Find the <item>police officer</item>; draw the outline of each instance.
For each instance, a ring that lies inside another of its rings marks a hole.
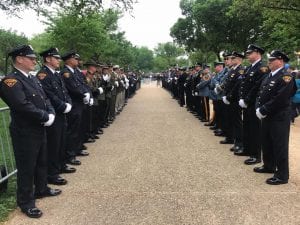
[[[276,185],[288,183],[289,173],[288,152],[290,124],[290,108],[291,98],[295,93],[297,88],[293,76],[283,67],[289,60],[288,56],[280,50],[273,50],[268,59],[268,65],[271,71],[271,72],[262,82],[256,101],[256,115],[262,122],[262,141],[263,161],[264,165],[260,167],[255,167],[254,171],[258,173],[274,173],[274,176],[266,180],[266,183],[272,185]]]
[[[257,45],[250,44],[246,51],[246,56],[248,60],[251,64],[246,70],[245,77],[242,81],[240,89],[240,97],[239,104],[243,109],[243,150],[235,154],[244,155],[250,155],[249,159],[245,160],[245,164],[248,165],[256,164],[261,162],[261,122],[256,116],[255,107],[255,103],[256,97],[260,87],[262,81],[269,72],[269,68],[262,62],[262,56],[264,53],[264,49]]]
[[[54,108],[56,113],[56,116],[53,125],[47,128],[47,141],[48,163],[48,183],[58,185],[63,185],[67,183],[67,181],[58,175],[62,172],[67,173],[71,173],[75,172],[75,168],[68,167],[65,162],[66,158],[65,145],[67,124],[66,115],[71,111],[72,105],[71,99],[60,75],[56,70],[59,68],[60,62],[60,56],[57,48],[50,48],[40,53],[44,61],[44,65],[41,69],[37,74],[37,76],[41,83],[46,94]]]
[[[36,56],[31,46],[27,45],[23,45],[12,50],[9,54],[12,58],[14,68],[12,73],[8,75],[1,81],[0,90],[0,95],[6,103],[11,109],[11,117],[10,132],[15,155],[16,165],[18,170],[17,179],[17,203],[23,213],[32,218],[38,218],[42,216],[42,211],[35,206],[35,198],[39,198],[59,195],[62,191],[58,189],[52,189],[47,186],[47,160],[46,137],[46,127],[51,126],[55,118],[55,112],[42,88],[40,83],[37,78],[30,75],[29,72],[35,70],[36,60]]]
[[[61,75],[65,83],[67,89],[72,100],[72,110],[68,113],[67,118],[68,125],[67,130],[67,138],[66,145],[67,159],[67,163],[73,165],[79,165],[82,163],[76,159],[76,155],[87,155],[87,153],[81,150],[82,142],[82,137],[80,128],[83,110],[85,104],[89,104],[90,98],[90,94],[83,85],[76,71],[78,64],[79,55],[75,52],[71,51],[62,56],[62,60],[64,60],[65,65],[61,72]]]

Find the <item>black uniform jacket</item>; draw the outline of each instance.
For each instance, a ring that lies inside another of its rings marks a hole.
[[[290,105],[291,101],[291,97],[295,94],[296,90],[297,90],[295,81],[292,75],[284,69],[280,69],[274,76],[267,76],[262,82],[258,96],[256,100],[256,108],[259,108],[262,115],[272,116],[281,111],[287,109]]]
[[[58,73],[54,74],[53,73],[47,66],[43,66],[41,70],[37,73],[37,77],[40,81],[47,96],[50,100],[54,108],[57,113],[62,113],[65,111],[66,107],[66,103],[72,104],[72,102],[64,83],[64,82],[61,77]]]
[[[48,121],[49,117],[48,114],[55,114],[55,112],[43,89],[41,84],[37,78],[33,76],[27,77],[18,70],[16,68],[13,72],[8,75],[1,81],[0,86],[0,95],[11,110],[11,126],[15,127],[19,129],[34,128],[39,128],[43,127],[44,122]]]

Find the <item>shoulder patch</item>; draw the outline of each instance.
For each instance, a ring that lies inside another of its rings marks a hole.
[[[48,75],[45,73],[40,73],[36,76],[41,80],[42,80]]]
[[[70,73],[66,72],[64,74],[63,72],[63,76],[66,78],[69,78],[70,77]]]
[[[288,83],[292,80],[292,76],[288,75],[285,75],[281,78],[287,83]]]
[[[13,87],[17,82],[17,80],[15,79],[11,78],[9,79],[5,79],[3,82],[9,87]]]
[[[262,73],[267,73],[269,70],[269,68],[265,66],[263,67],[261,67],[260,70]]]

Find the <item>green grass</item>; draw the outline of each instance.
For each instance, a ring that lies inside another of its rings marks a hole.
[[[8,172],[12,172],[13,171],[15,167],[14,158],[12,152],[11,140],[10,140],[8,127],[10,118],[9,111],[7,110],[5,111],[0,111],[0,165],[4,165],[4,161],[6,161],[7,162]],[[1,222],[5,221],[8,217],[9,212],[10,212],[16,208],[16,175],[14,175],[8,179],[8,188],[7,192],[0,194],[0,222]],[[4,107],[6,106],[4,102],[0,100],[0,108]],[[10,154],[13,160],[13,165],[11,165],[10,156]],[[4,151],[4,156],[3,153],[3,149]]]
[[[9,213],[15,209],[16,209],[16,176],[14,176],[10,178],[8,184],[8,188],[7,192],[0,194],[0,222],[3,222],[7,220]]]

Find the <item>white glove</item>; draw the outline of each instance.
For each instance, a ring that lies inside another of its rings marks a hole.
[[[265,114],[265,116],[261,114],[259,108],[257,108],[256,111],[256,116],[261,120],[267,116]]]
[[[188,86],[187,85],[187,83],[184,83],[184,87]]]
[[[112,86],[111,91],[115,90],[114,89],[114,86]]]
[[[244,103],[244,99],[240,99],[239,102],[240,107],[243,108],[247,108],[247,106],[245,102]]]
[[[227,97],[225,96],[223,96],[222,99],[225,104],[229,105],[230,103],[227,99]]]
[[[217,87],[215,87],[214,90],[215,94],[219,94],[219,93],[217,89]]]
[[[104,81],[107,81],[109,79],[108,75],[104,75],[103,78]]]
[[[116,87],[119,87],[119,83],[120,82],[116,81],[115,82]]]
[[[175,77],[173,78],[176,80],[179,78]]]
[[[50,114],[48,115],[49,117],[48,121],[44,123],[44,126],[51,126],[53,124],[55,117],[55,115],[54,114]]]
[[[129,82],[126,82],[125,87],[127,90],[129,86]]]
[[[124,86],[124,81],[122,80],[120,81],[123,86]]]
[[[84,104],[88,104],[90,99],[90,93],[84,93],[85,98],[84,96],[83,100]]]
[[[94,103],[94,99],[92,98],[90,98],[89,102],[89,106],[92,106]]]
[[[71,111],[72,107],[72,105],[68,103],[64,103],[66,104],[66,107],[63,113],[67,113]]]
[[[103,94],[104,91],[102,87],[99,87],[98,89],[100,94]]]

